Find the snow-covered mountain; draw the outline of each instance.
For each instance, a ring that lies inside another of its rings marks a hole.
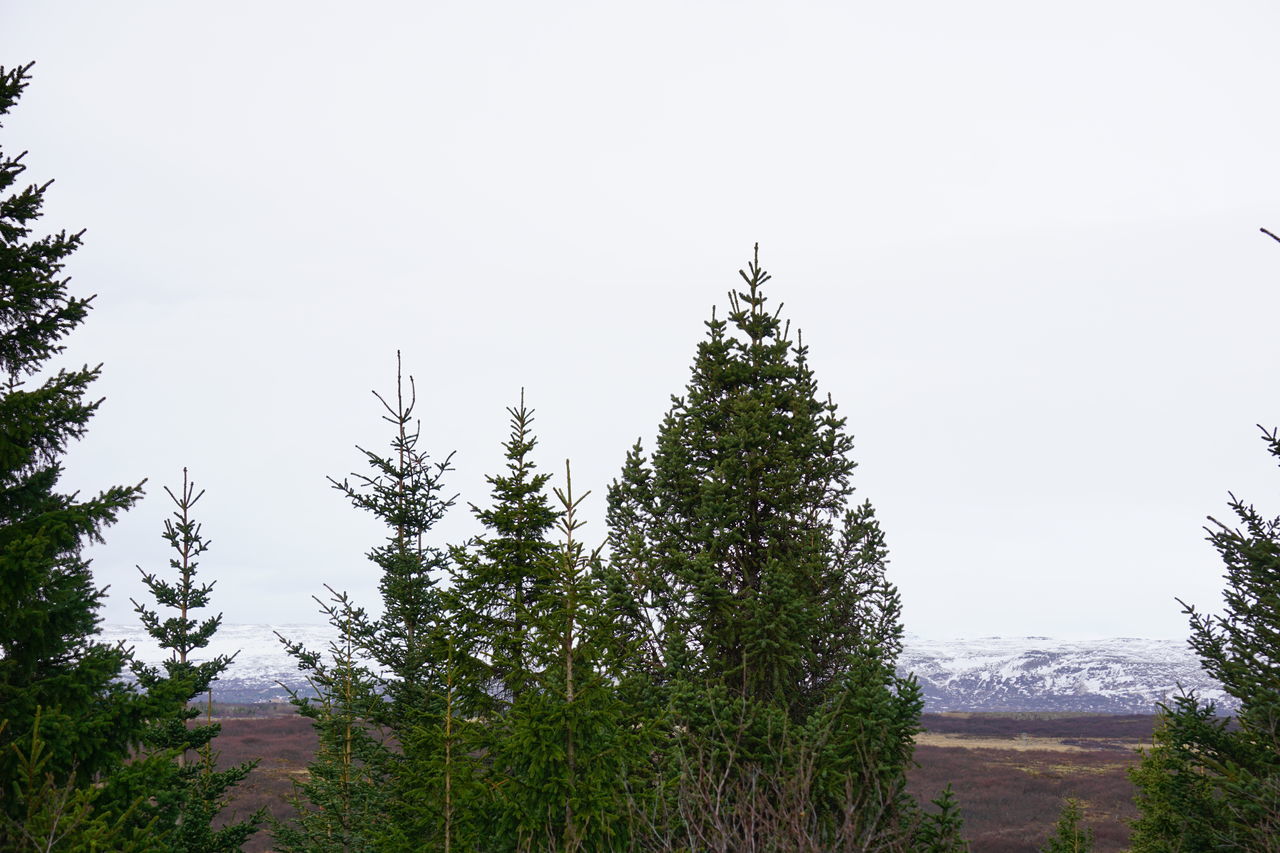
[[[1219,687],[1206,677],[1184,641],[1123,638],[1069,642],[1040,637],[933,640],[909,636],[898,666],[903,673],[914,672],[924,691],[927,711],[1067,711],[1101,713],[1152,713],[1156,702],[1171,698],[1181,685],[1217,702],[1224,712],[1232,707]],[[208,650],[209,655],[239,653],[227,675],[215,685],[215,696],[224,701],[279,701],[288,695],[281,683],[299,690],[307,686],[292,658],[286,655],[276,633],[322,652],[336,635],[327,625],[303,624],[262,625],[224,624]],[[154,664],[166,657],[138,625],[105,624],[104,639],[133,646],[139,659]]]
[[[1099,713],[1153,713],[1157,702],[1170,700],[1182,686],[1215,703],[1223,713],[1234,709],[1233,701],[1204,672],[1185,641],[1124,638],[1066,642],[1043,637],[930,640],[909,636],[898,666],[902,672],[914,672],[923,690],[928,711],[1065,711]]]
[[[298,670],[295,659],[287,654],[277,634],[293,642],[301,642],[308,650],[324,652],[337,634],[329,625],[319,624],[222,624],[207,648],[192,657],[199,662],[220,655],[236,655],[230,668],[212,687],[216,699],[227,702],[285,701],[290,696],[286,687],[306,691],[306,677]],[[151,664],[158,664],[168,657],[140,625],[107,623],[102,626],[102,639],[107,642],[123,642],[125,646],[134,648],[136,659]]]

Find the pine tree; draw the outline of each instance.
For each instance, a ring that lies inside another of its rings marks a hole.
[[[1163,853],[1170,850],[1195,851],[1220,849],[1222,837],[1228,837],[1229,804],[1223,799],[1216,779],[1202,768],[1202,756],[1224,753],[1233,749],[1227,718],[1218,717],[1213,703],[1201,703],[1193,694],[1176,696],[1172,706],[1161,706],[1151,748],[1142,752],[1142,761],[1128,772],[1135,787],[1135,802],[1140,816],[1133,822],[1131,849],[1137,853]]]
[[[557,550],[546,536],[557,520],[557,512],[549,505],[545,489],[550,475],[538,473],[530,455],[538,443],[532,432],[533,412],[525,406],[523,390],[518,407],[509,408],[511,435],[503,445],[507,464],[505,473],[486,478],[492,488],[491,505],[484,510],[472,504],[471,510],[487,532],[463,546],[452,549],[452,584],[448,595],[452,626],[458,636],[469,638],[467,648],[458,651],[465,655],[468,680],[474,688],[466,711],[474,716],[494,717],[523,693],[532,677],[528,645],[531,614],[539,609],[539,599],[546,591]]]
[[[81,233],[32,236],[49,183],[19,188],[24,156],[0,151],[0,720],[7,722],[0,732],[0,812],[9,819],[0,824],[0,848],[17,847],[11,821],[22,819],[30,804],[13,793],[25,749],[31,748],[39,718],[40,771],[49,783],[45,791],[63,791],[103,782],[93,801],[102,816],[110,808],[122,815],[134,802],[115,777],[142,733],[148,701],[120,680],[129,656],[122,648],[95,642],[103,591],[96,586],[81,549],[87,542],[101,541],[103,530],[141,497],[141,486],[114,486],[88,498],[57,491],[63,470],[60,458],[83,434],[101,402],[86,397],[100,367],[54,370],[50,362],[64,350],[63,339],[85,320],[93,297],[71,297],[63,270],[66,259],[81,243]],[[0,118],[8,114],[27,84],[31,65],[0,69]]]
[[[324,654],[276,634],[306,675],[309,690],[305,693],[291,689],[291,701],[303,716],[312,720],[318,736],[317,752],[307,769],[306,781],[296,782],[291,802],[299,814],[293,821],[273,823],[274,847],[282,853],[360,853],[377,849],[373,840],[385,823],[388,809],[389,766],[391,762],[390,731],[374,722],[379,717],[383,700],[361,642],[370,620],[362,609],[354,606],[347,595],[330,589],[330,601],[316,600],[337,636]]]
[[[171,850],[198,853],[239,850],[265,817],[262,811],[214,830],[212,822],[228,803],[230,790],[248,776],[257,762],[217,770],[213,740],[221,730],[220,724],[188,725],[200,712],[190,702],[211,690],[211,685],[231,664],[233,658],[221,655],[197,664],[190,656],[207,646],[221,623],[221,614],[200,620],[193,613],[208,606],[214,583],[197,583],[198,559],[210,546],[190,512],[205,492],[196,493],[184,467],[180,494],[164,489],[177,508],[172,519],[165,519],[163,537],[177,554],[169,560],[176,577],[171,581],[139,569],[144,583],[159,606],[175,612],[167,616],[135,600],[133,604],[147,633],[172,654],[161,669],[135,662],[133,668],[139,682],[157,704],[165,705],[160,715],[152,720],[143,742],[155,754],[176,754],[176,764],[168,769],[170,778],[154,798],[160,815],[159,831],[165,831]]]
[[[963,837],[963,819],[960,807],[955,798],[951,785],[949,783],[933,801],[937,811],[924,814],[914,839],[916,853],[969,853],[969,844]]]
[[[47,768],[50,758],[47,745],[40,734],[40,715],[37,711],[29,744],[12,744],[17,773],[7,793],[19,807],[16,817],[0,813],[0,837],[4,837],[8,853],[46,853],[50,851],[109,850],[121,853],[147,853],[166,849],[153,834],[155,818],[141,824],[136,819],[141,799],[122,811],[102,808],[103,790],[96,786],[77,786],[73,777],[58,785]]]
[[[405,389],[397,352],[397,383],[394,403],[375,393],[384,410],[383,419],[394,427],[390,456],[361,449],[372,472],[330,482],[357,508],[375,515],[387,527],[387,541],[369,553],[369,558],[381,571],[380,589],[384,614],[363,629],[363,646],[379,670],[379,688],[385,700],[371,719],[387,727],[400,743],[400,751],[390,754],[388,802],[392,805],[386,822],[379,830],[380,846],[389,849],[450,849],[465,828],[459,825],[458,796],[468,783],[457,777],[465,772],[466,759],[454,750],[456,714],[452,705],[450,636],[439,582],[450,568],[446,551],[427,542],[426,535],[452,505],[454,499],[442,496],[444,475],[450,470],[451,455],[437,464],[418,448],[421,427],[415,419],[416,385],[411,375]]]
[[[539,591],[526,611],[526,650],[530,678],[499,723],[492,750],[494,766],[506,774],[497,812],[502,816],[506,849],[522,850],[598,851],[628,849],[635,840],[628,816],[628,786],[637,776],[635,769],[646,762],[650,751],[648,731],[617,689],[618,675],[609,654],[614,629],[599,581],[599,552],[587,553],[578,532],[584,524],[577,515],[588,493],[574,495],[569,464],[566,460],[564,487],[553,490],[560,505],[557,524],[562,538],[558,550],[545,569]]]
[[[655,714],[672,707],[677,717],[667,724],[680,733],[672,775],[679,780],[736,778],[741,798],[733,807],[734,814],[765,814],[770,809],[754,779],[790,774],[799,756],[812,762],[801,796],[814,804],[816,825],[803,830],[818,844],[857,831],[885,846],[908,844],[916,808],[905,792],[905,776],[922,701],[915,681],[896,677],[893,666],[902,638],[899,595],[885,577],[885,542],[870,504],[851,507],[852,442],[831,398],[820,398],[805,345],[767,304],[762,287],[770,277],[760,266],[757,257],[742,274],[746,289],[732,292],[727,320],[712,314],[684,396],[674,398],[649,459],[637,443],[609,494],[610,602],[637,645],[639,665],[656,687],[644,700]],[[737,843],[781,843],[764,821]],[[691,817],[718,819],[707,802]],[[871,791],[876,799],[862,807],[855,801]]]
[[[488,476],[492,503],[484,509],[471,504],[471,510],[486,532],[451,551],[451,585],[445,596],[450,628],[448,696],[448,750],[451,765],[465,764],[459,778],[449,780],[451,799],[456,781],[467,791],[457,821],[464,826],[483,828],[483,836],[462,834],[460,849],[500,849],[516,847],[518,819],[512,768],[508,760],[512,735],[512,707],[534,687],[537,673],[531,625],[551,581],[557,549],[546,537],[558,514],[549,506],[546,493],[548,475],[538,473],[530,455],[538,443],[532,432],[533,412],[525,406],[523,391],[518,407],[509,408],[511,435],[503,445],[507,465],[504,474]],[[484,756],[483,762],[469,760],[469,756]]]
[[[1233,527],[1211,518],[1207,536],[1226,566],[1223,615],[1204,614],[1182,602],[1191,630],[1190,644],[1205,670],[1239,704],[1234,728],[1215,718],[1215,709],[1192,695],[1181,696],[1172,707],[1162,707],[1163,725],[1155,743],[1132,778],[1139,787],[1140,816],[1134,830],[1134,850],[1183,849],[1187,838],[1202,839],[1214,849],[1280,850],[1280,518],[1268,518],[1232,494],[1229,505],[1240,527]],[[1262,430],[1269,452],[1280,460],[1280,432]]]
[[[609,495],[610,540],[615,568],[635,592],[626,610],[648,642],[647,655],[664,678],[686,675],[721,682],[739,696],[784,703],[798,720],[814,708],[846,668],[850,653],[862,645],[895,655],[900,641],[896,592],[883,578],[883,539],[869,504],[849,510],[852,442],[832,401],[820,398],[803,342],[793,341],[777,312],[765,311],[767,273],[755,262],[742,274],[748,290],[731,293],[728,321],[711,316],[707,339],[700,343],[686,395],[676,398],[659,431],[657,452],[648,462],[637,444]]]
[[[598,554],[588,554],[579,538],[578,508],[587,495],[574,495],[567,462],[564,488],[554,490],[560,509],[551,508],[546,491],[549,475],[538,473],[531,454],[538,443],[532,432],[533,412],[526,407],[522,393],[519,406],[508,409],[512,433],[503,446],[507,464],[505,473],[489,477],[493,502],[486,508],[471,507],[486,533],[453,550],[452,586],[447,595],[452,631],[460,643],[459,698],[469,726],[464,747],[485,759],[472,778],[482,783],[474,788],[466,806],[486,832],[472,842],[485,850],[622,849],[630,831],[626,825],[628,768],[647,760],[646,735],[617,691],[616,643],[598,579]],[[559,546],[548,539],[552,526],[561,532]]]
[[[1041,849],[1041,853],[1089,853],[1093,848],[1093,830],[1084,826],[1082,806],[1077,799],[1067,798],[1053,832]]]
[[[425,536],[453,504],[455,498],[442,496],[444,475],[450,470],[451,455],[437,464],[417,448],[421,428],[415,420],[416,386],[410,375],[407,401],[397,352],[397,385],[394,405],[374,391],[384,410],[383,419],[394,427],[390,456],[359,448],[372,474],[353,474],[341,480],[330,478],[331,485],[348,499],[355,508],[371,513],[387,526],[387,542],[371,550],[368,557],[382,572],[379,586],[384,614],[368,625],[363,639],[371,656],[382,669],[389,719],[396,725],[440,697],[445,645],[440,579],[448,572],[447,552],[426,542]]]
[[[329,617],[341,633],[330,669],[319,656],[294,645],[290,650],[315,677],[319,700],[308,703],[322,738],[333,737],[334,745],[319,768],[339,779],[333,790],[300,789],[305,798],[343,796],[344,772],[361,772],[359,801],[341,802],[343,808],[359,806],[368,821],[353,827],[361,835],[354,850],[367,843],[383,850],[454,850],[469,832],[460,803],[470,790],[472,757],[458,747],[466,720],[455,705],[455,640],[448,625],[439,582],[449,568],[447,552],[426,542],[426,535],[454,501],[441,495],[450,457],[437,464],[418,448],[420,427],[415,419],[416,388],[412,377],[404,384],[397,352],[397,383],[394,403],[374,391],[394,432],[389,456],[359,448],[372,472],[329,481],[357,508],[372,514],[387,526],[387,540],[367,555],[379,570],[383,614],[375,619],[337,593]],[[345,751],[357,743],[368,749],[363,757]],[[321,810],[331,807],[313,799],[311,805]],[[387,749],[387,738],[394,739],[397,749]],[[280,837],[294,843],[287,830]]]

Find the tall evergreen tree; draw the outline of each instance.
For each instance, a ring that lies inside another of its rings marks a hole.
[[[308,691],[291,691],[291,700],[302,716],[311,719],[318,737],[317,752],[308,766],[306,780],[297,783],[290,801],[297,811],[296,819],[273,823],[274,847],[282,853],[361,853],[377,849],[373,839],[385,824],[388,808],[389,766],[391,762],[390,731],[376,723],[384,703],[362,642],[369,620],[364,611],[354,605],[346,594],[331,590],[328,602],[316,599],[336,635],[325,654],[276,634],[306,675]]]
[[[492,751],[494,762],[507,776],[497,807],[507,833],[504,849],[582,851],[627,849],[639,841],[628,818],[628,789],[650,753],[648,731],[618,690],[619,673],[610,654],[615,629],[599,581],[599,552],[588,553],[580,538],[579,508],[589,493],[574,495],[569,464],[566,460],[564,487],[553,490],[560,505],[557,525],[562,539],[540,580],[540,589],[525,612],[527,683],[498,724]]]
[[[557,550],[546,537],[558,514],[549,506],[546,493],[548,475],[538,473],[530,455],[538,443],[532,432],[533,412],[525,406],[523,393],[518,407],[509,408],[511,435],[503,447],[507,465],[504,473],[490,476],[491,504],[485,508],[470,506],[485,532],[464,545],[451,548],[451,586],[445,594],[450,627],[447,742],[450,764],[463,770],[450,784],[451,800],[455,781],[461,783],[467,795],[453,822],[470,829],[462,833],[455,849],[514,849],[517,843],[516,791],[510,749],[514,706],[535,686],[537,675],[532,623],[550,582]],[[483,756],[483,762],[470,760],[470,756]]]
[[[397,384],[394,404],[374,391],[384,410],[383,419],[394,427],[389,455],[359,448],[372,473],[354,473],[341,480],[330,478],[331,485],[346,497],[354,507],[377,517],[387,528],[386,542],[369,551],[368,558],[379,568],[383,615],[368,623],[363,641],[382,672],[389,720],[398,724],[402,715],[412,716],[439,696],[446,654],[440,582],[450,565],[446,551],[426,541],[426,535],[455,502],[453,497],[443,497],[443,477],[450,469],[451,454],[438,464],[418,448],[420,428],[415,418],[416,388],[412,375],[405,389],[397,352]]]
[[[471,507],[486,532],[453,551],[453,582],[447,597],[453,636],[460,642],[460,708],[470,724],[465,749],[484,758],[467,808],[487,831],[470,842],[485,850],[622,849],[631,835],[626,821],[628,769],[647,760],[646,735],[618,693],[613,626],[598,582],[598,554],[588,553],[580,540],[578,510],[586,495],[574,496],[567,462],[563,489],[554,490],[560,509],[551,507],[547,494],[548,475],[538,473],[531,454],[538,443],[532,432],[533,415],[522,395],[519,406],[508,409],[512,431],[505,444],[506,472],[489,477],[493,500],[487,508]],[[558,545],[548,538],[553,526],[562,534]]]
[[[469,640],[459,654],[467,657],[466,671],[473,689],[468,714],[492,718],[522,694],[532,676],[529,645],[530,619],[548,585],[557,551],[547,534],[557,521],[557,513],[549,504],[545,488],[550,475],[538,473],[530,455],[538,443],[532,432],[533,412],[525,406],[523,391],[518,407],[509,408],[511,434],[503,446],[507,463],[505,473],[486,478],[491,487],[491,506],[482,509],[472,504],[471,509],[486,532],[463,547],[453,548],[452,583],[448,596],[453,631]]]
[[[315,702],[299,697],[316,716],[319,733],[335,739],[333,751],[323,754],[322,770],[340,780],[333,788],[300,790],[328,800],[346,794],[342,774],[357,771],[362,775],[358,788],[360,808],[377,819],[360,828],[352,850],[366,844],[387,850],[458,850],[455,840],[467,833],[459,803],[470,786],[471,756],[457,747],[464,719],[454,704],[454,638],[446,621],[440,581],[449,567],[447,552],[427,542],[427,534],[454,502],[441,494],[450,459],[437,463],[418,448],[419,426],[415,418],[416,392],[413,377],[404,384],[397,352],[397,385],[393,402],[374,391],[394,432],[389,455],[359,448],[371,472],[329,481],[357,508],[372,514],[387,527],[387,539],[367,555],[380,571],[382,615],[374,619],[336,593],[329,615],[341,635],[329,667],[321,656],[296,646],[290,647],[304,669],[313,672],[320,697]],[[345,751],[347,738],[368,748],[363,759]],[[377,731],[394,740],[397,748],[389,750]],[[315,809],[329,809],[325,802],[310,800]],[[349,690],[353,705],[342,694]]]
[[[637,444],[609,495],[610,539],[614,567],[634,593],[621,603],[647,643],[648,658],[665,679],[681,675],[718,681],[740,696],[783,703],[799,720],[812,710],[847,668],[850,654],[860,647],[876,648],[887,657],[899,651],[898,594],[884,578],[884,541],[869,503],[851,509],[852,441],[832,401],[820,397],[803,342],[792,339],[778,312],[767,311],[762,286],[770,277],[755,261],[742,275],[748,289],[731,293],[729,319],[710,318],[707,338],[699,344],[686,394],[676,399],[661,426],[653,459],[647,461]]]
[[[134,600],[135,609],[149,635],[171,654],[162,669],[135,662],[133,668],[139,682],[160,707],[146,734],[144,744],[158,754],[176,753],[176,764],[167,769],[173,776],[153,799],[160,817],[159,830],[166,833],[170,850],[191,853],[238,850],[263,820],[263,811],[214,830],[212,822],[228,803],[230,790],[248,776],[257,762],[217,770],[212,740],[220,733],[221,724],[189,725],[200,713],[190,702],[209,691],[213,682],[230,666],[233,658],[219,655],[198,664],[190,656],[207,646],[221,624],[222,614],[198,620],[194,613],[209,605],[214,582],[197,583],[198,559],[210,546],[190,512],[205,492],[196,493],[185,468],[180,493],[164,488],[176,507],[172,519],[165,519],[163,537],[177,554],[169,559],[175,577],[171,580],[141,570],[143,582],[159,606],[173,612],[166,615]]]
[[[727,320],[713,313],[696,354],[686,393],[674,398],[649,459],[637,443],[609,494],[610,606],[625,621],[656,691],[650,691],[650,707],[674,709],[673,727],[687,742],[676,750],[684,764],[673,771],[685,784],[702,776],[739,780],[739,800],[727,808],[734,820],[710,830],[751,834],[726,843],[783,844],[777,825],[741,829],[739,817],[769,810],[753,778],[784,778],[801,755],[815,762],[803,797],[815,807],[807,837],[836,844],[853,832],[873,847],[906,846],[918,811],[905,793],[905,776],[922,701],[915,681],[897,678],[892,664],[901,646],[900,601],[885,577],[885,542],[870,504],[851,507],[852,442],[833,402],[819,395],[805,345],[767,304],[762,287],[770,278],[758,263],[758,254],[742,276],[746,288],[731,293]],[[690,819],[712,814],[710,802]],[[874,802],[854,801],[874,791]]]
[[[24,157],[0,150],[0,720],[6,723],[0,733],[0,812],[11,820],[0,822],[0,849],[22,849],[9,830],[32,805],[13,793],[25,749],[28,762],[39,743],[39,765],[51,791],[104,782],[94,799],[95,809],[130,808],[114,778],[140,737],[147,712],[146,699],[120,681],[128,656],[123,649],[95,641],[103,590],[97,587],[81,550],[141,497],[141,486],[114,486],[88,498],[58,491],[64,452],[82,435],[101,402],[86,396],[100,368],[54,369],[51,363],[63,350],[65,337],[85,320],[93,297],[70,296],[63,271],[66,258],[81,244],[81,234],[62,231],[40,237],[32,235],[49,183],[20,186]],[[0,69],[0,118],[8,114],[27,84],[31,65]]]
[[[1134,827],[1134,850],[1203,849],[1280,850],[1280,518],[1268,518],[1232,494],[1229,505],[1239,526],[1233,527],[1211,518],[1207,536],[1225,564],[1224,613],[1215,617],[1183,603],[1191,628],[1190,643],[1205,671],[1239,704],[1234,727],[1215,717],[1215,708],[1191,695],[1179,697],[1172,707],[1162,707],[1163,723],[1154,745],[1132,777],[1137,785],[1140,816]],[[1262,430],[1269,452],[1280,460],[1280,433]],[[1187,846],[1193,840],[1204,847]]]

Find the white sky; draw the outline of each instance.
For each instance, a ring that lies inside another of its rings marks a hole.
[[[1274,365],[1280,350],[1280,248],[1257,228],[1280,229],[1280,114],[1275,110],[1280,6],[1269,2],[566,3],[0,2],[0,64],[37,61],[33,83],[2,131],[5,150],[26,150],[32,180],[53,179],[44,227],[89,230],[70,266],[76,293],[98,292],[97,309],[73,338],[68,361],[105,362],[102,412],[69,460],[68,485],[88,490],[149,477],[149,497],[93,550],[98,577],[113,587],[107,619],[130,620],[138,565],[162,570],[168,557],[159,530],[183,464],[208,493],[198,509],[213,546],[202,567],[228,622],[309,621],[326,581],[373,605],[377,577],[362,555],[382,534],[325,483],[360,466],[355,444],[380,447],[389,436],[369,389],[391,390],[397,347],[419,382],[425,446],[438,456],[457,450],[451,488],[463,496],[438,541],[459,541],[476,531],[464,502],[483,502],[521,385],[538,413],[542,468],[558,472],[571,456],[578,488],[592,488],[587,533],[602,538],[603,492],[637,436],[651,442],[672,393],[680,392],[712,305],[722,303],[757,239],[787,316],[803,329],[821,385],[839,404],[857,441],[859,493],[879,509],[911,632],[925,635],[1186,636],[1176,597],[1214,606],[1222,570],[1201,529],[1207,513],[1223,514],[1229,488],[1277,514],[1280,479],[1253,426],[1280,424]]]

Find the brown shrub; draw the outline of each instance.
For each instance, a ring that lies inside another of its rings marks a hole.
[[[1087,822],[1095,830],[1095,849],[1100,853],[1123,850],[1128,840],[1127,821],[1137,815],[1132,803],[1133,792],[1125,769],[1136,762],[1136,755],[1104,749],[1089,752],[1021,751],[920,746],[915,753],[919,766],[909,775],[910,790],[928,797],[950,781],[965,816],[965,834],[975,850],[1032,853],[1045,841],[1066,797],[1074,797],[1084,802]]]

